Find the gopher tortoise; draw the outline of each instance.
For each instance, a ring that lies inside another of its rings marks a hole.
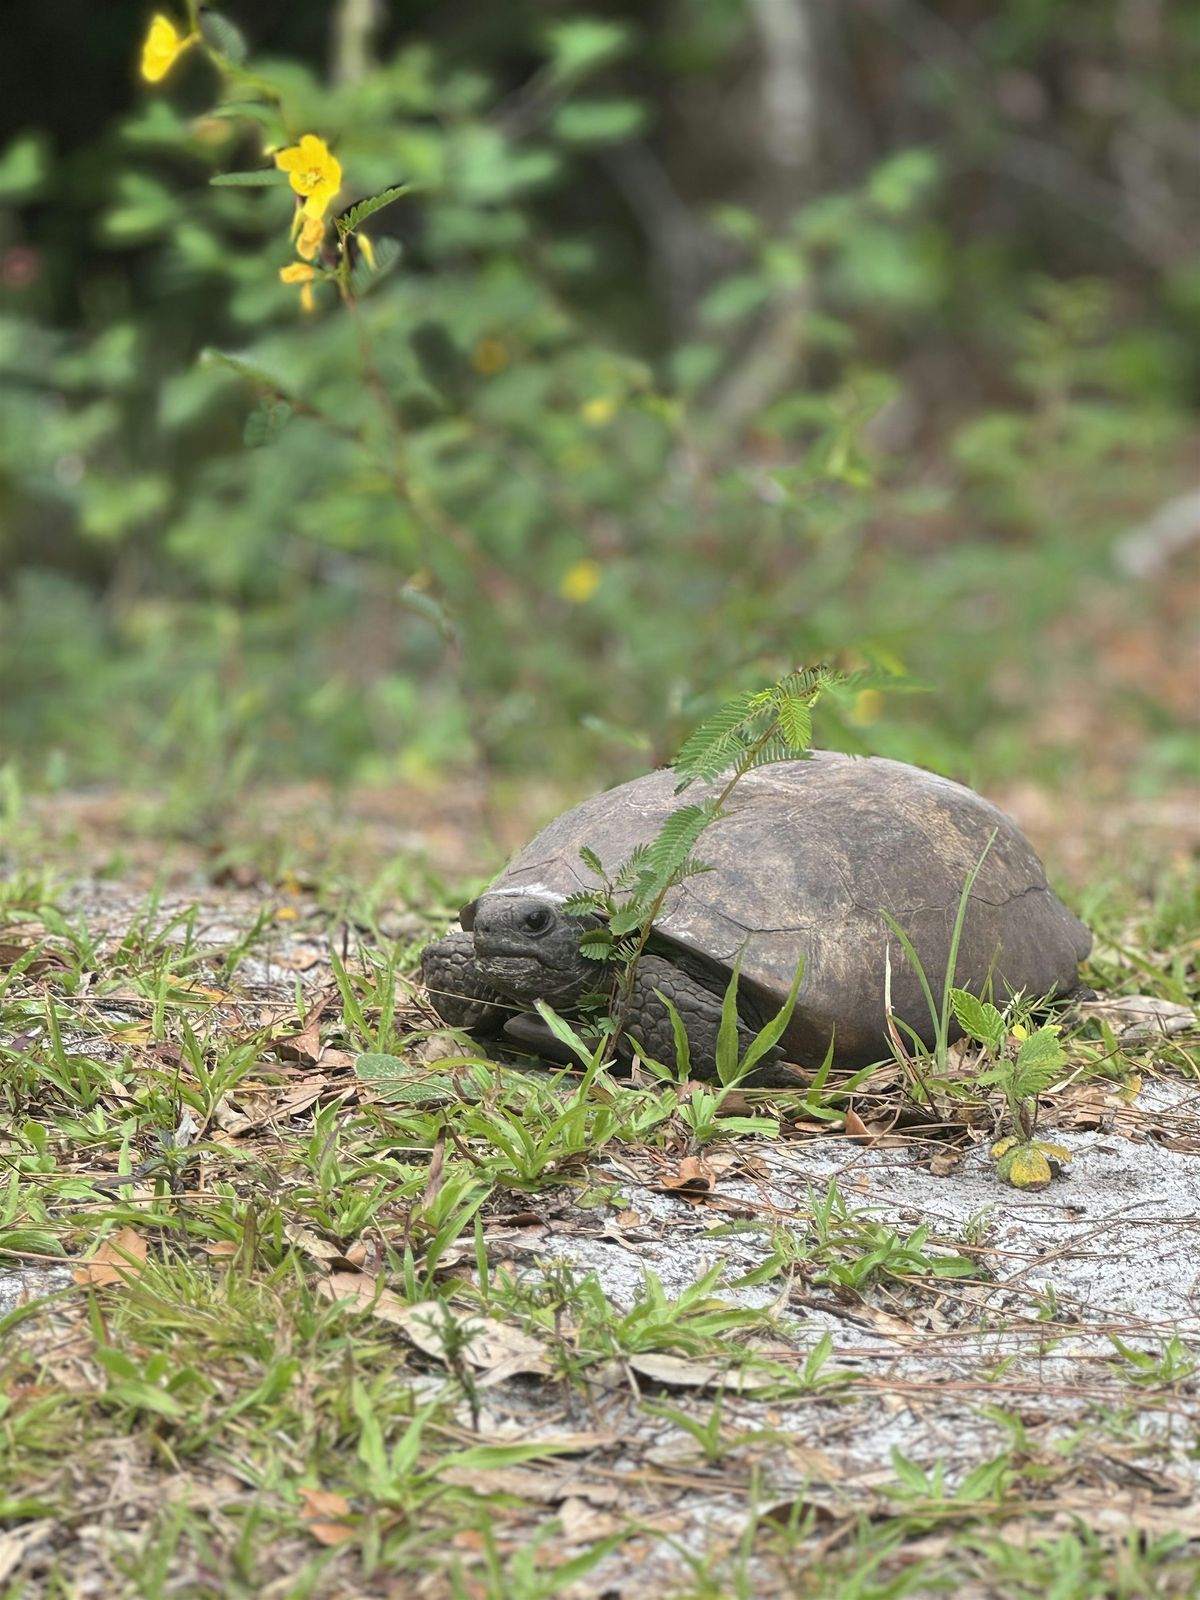
[[[887,912],[910,938],[935,996],[941,995],[961,893],[974,866],[984,858],[970,896],[957,956],[955,983],[1002,1001],[1020,990],[1032,997],[1071,994],[1078,986],[1078,964],[1090,950],[1091,934],[1051,891],[1037,855],[1010,818],[966,787],[908,764],[814,750],[807,758],[769,765],[744,776],[697,849],[713,870],[690,877],[670,892],[633,981],[624,1037],[657,1061],[675,1058],[669,1015],[654,990],[670,996],[687,1026],[694,1075],[713,1078],[722,997],[735,959],[742,952],[738,1004],[742,1046],[782,1006],[801,960],[805,965],[797,1003],[776,1051],[758,1067],[757,1082],[795,1081],[781,1061],[812,1065],[822,1060],[832,1039],[836,1063],[853,1068],[886,1058],[885,961],[890,956],[892,1010],[928,1043],[934,1029],[917,973],[882,913]],[[637,844],[650,841],[679,800],[673,771],[657,771],[589,799],[550,823],[460,916],[461,928],[426,947],[421,968],[433,1005],[445,1022],[482,1037],[501,1033],[535,1048],[541,1020],[516,1015],[540,998],[565,1015],[607,982],[604,967],[580,955],[581,920],[563,911],[564,897],[597,884],[578,853],[586,845],[613,871]]]

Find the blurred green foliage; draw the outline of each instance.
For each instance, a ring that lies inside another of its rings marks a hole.
[[[208,789],[256,774],[417,775],[465,764],[619,775],[665,756],[694,717],[730,690],[818,659],[908,673],[938,691],[927,699],[846,701],[821,738],[976,773],[1022,762],[1028,708],[1046,695],[1065,647],[1053,624],[1108,566],[1111,538],[1164,494],[1193,421],[1200,300],[1195,213],[1165,134],[1196,125],[1196,89],[1180,73],[1200,25],[1181,12],[1166,37],[1130,44],[1133,7],[1033,0],[943,8],[858,3],[813,23],[816,70],[792,83],[821,115],[803,166],[779,156],[770,43],[753,0],[507,8],[503,30],[469,6],[459,22],[339,1],[328,42],[308,32],[278,55],[242,7],[248,51],[222,18],[205,20],[225,67],[195,49],[93,133],[84,158],[37,126],[17,132],[0,158],[0,732],[40,776],[71,781],[171,770]],[[323,283],[307,317],[278,273],[292,258],[288,189],[211,185],[214,175],[270,166],[268,150],[311,131],[330,141],[346,175],[338,207],[403,183],[409,192],[366,224],[386,271],[355,268],[362,297],[348,310]],[[747,134],[739,148],[714,99],[737,91]],[[1136,174],[1137,137],[1158,181],[1151,201]],[[129,18],[130,76],[149,13]]]

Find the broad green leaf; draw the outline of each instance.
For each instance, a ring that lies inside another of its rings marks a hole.
[[[617,910],[610,919],[609,927],[614,935],[619,936],[633,932],[640,927],[645,907],[635,902]]]
[[[462,1098],[459,1080],[446,1072],[435,1072],[412,1060],[384,1053],[363,1053],[356,1057],[354,1068],[356,1076],[376,1087],[382,1098],[389,1101],[416,1104],[446,1104]]]
[[[577,78],[607,63],[626,51],[631,41],[631,31],[623,23],[586,16],[552,23],[544,29],[544,41],[551,58],[551,68],[555,77]]]
[[[445,608],[436,597],[423,589],[419,589],[410,584],[403,584],[397,592],[397,599],[404,609],[432,623],[445,641],[454,642],[457,636],[454,624]]]
[[[226,352],[210,347],[201,351],[198,360],[200,366],[221,366],[233,372],[245,380],[278,393],[284,388],[275,377],[251,359],[231,352]]]
[[[982,1002],[968,990],[953,987],[950,998],[954,1015],[960,1027],[967,1036],[987,1046],[993,1051],[999,1050],[1006,1037],[1006,1026],[1002,1015],[994,1005]]]
[[[288,183],[288,174],[273,168],[264,168],[246,171],[212,175],[209,180],[210,185],[221,187],[285,187]]]
[[[743,273],[726,278],[706,295],[700,306],[701,319],[710,326],[726,326],[741,320],[761,307],[768,299],[769,289],[763,278],[757,274]]]
[[[285,400],[271,397],[262,400],[247,417],[243,430],[243,442],[247,448],[260,448],[274,442],[292,415],[292,406]]]
[[[642,130],[646,120],[644,107],[635,101],[606,101],[574,102],[563,106],[553,118],[552,127],[556,135],[567,143],[579,145],[595,145],[620,142],[634,137]]]
[[[0,201],[11,202],[26,200],[34,195],[45,179],[49,166],[49,143],[43,132],[28,132],[20,135],[11,142],[0,156]]]
[[[1020,1073],[1053,1073],[1068,1060],[1054,1029],[1050,1027],[1041,1027],[1021,1043],[1017,1058],[1017,1068]]]
[[[914,148],[893,154],[873,171],[867,187],[868,196],[875,206],[889,216],[898,216],[912,209],[940,176],[941,163],[937,154],[930,149]]]
[[[105,1396],[138,1410],[150,1411],[174,1420],[178,1420],[188,1415],[188,1408],[171,1394],[151,1384],[134,1381],[123,1381],[106,1386]]]
[[[245,119],[255,121],[264,126],[273,126],[279,124],[279,112],[273,107],[258,101],[230,100],[211,108],[207,113],[208,117],[225,120],[240,120]]]

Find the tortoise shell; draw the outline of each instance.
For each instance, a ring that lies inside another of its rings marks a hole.
[[[929,1043],[935,1032],[917,972],[882,914],[888,913],[911,939],[936,1000],[940,1001],[960,899],[971,870],[984,858],[971,893],[957,955],[955,983],[1001,1002],[1020,990],[1033,997],[1068,993],[1078,985],[1078,964],[1090,951],[1091,934],[1052,892],[1038,857],[1011,818],[971,790],[941,776],[888,759],[814,751],[808,758],[769,765],[746,775],[700,841],[697,854],[714,869],[691,877],[670,892],[654,930],[658,949],[726,970],[742,950],[742,1005],[764,1019],[779,1009],[801,960],[805,969],[796,1009],[781,1043],[789,1060],[819,1062],[833,1037],[836,1060],[850,1066],[886,1057],[885,1003],[890,978],[891,1010]],[[672,809],[718,789],[696,784],[681,798],[670,770],[651,773],[589,799],[552,821],[502,872],[488,892],[538,892],[564,896],[596,884],[578,851],[588,845],[612,872],[637,844],[651,841]]]

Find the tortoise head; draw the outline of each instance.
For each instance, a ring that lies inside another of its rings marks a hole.
[[[489,891],[460,911],[460,925],[474,936],[475,961],[486,980],[500,993],[527,1004],[541,998],[558,1007],[569,1007],[603,982],[602,969],[580,952],[580,935],[591,923],[588,919],[566,914],[561,896],[533,889]]]

